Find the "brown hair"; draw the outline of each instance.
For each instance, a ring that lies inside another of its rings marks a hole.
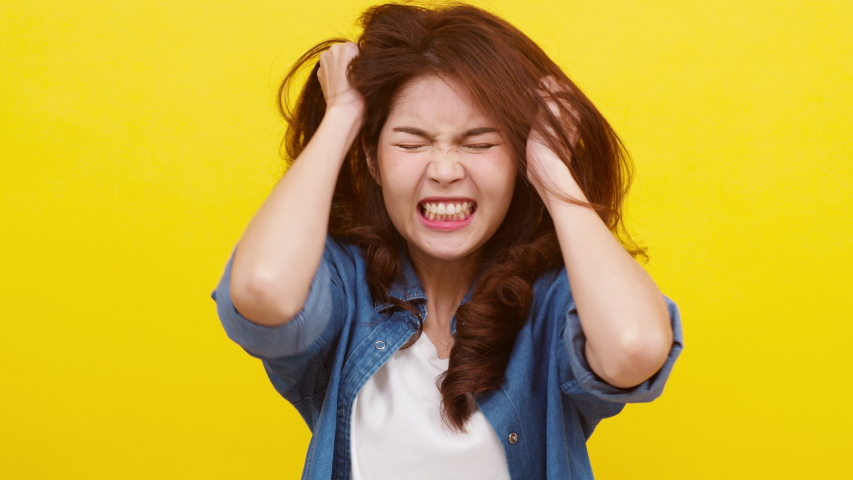
[[[588,199],[588,204],[560,195],[567,201],[592,207],[633,256],[644,255],[621,227],[621,204],[630,182],[630,163],[616,134],[586,96],[535,43],[510,24],[494,15],[470,5],[456,3],[430,8],[408,4],[386,4],[369,8],[359,19],[363,32],[357,41],[360,52],[348,71],[349,81],[366,99],[365,121],[359,138],[351,148],[337,181],[330,218],[330,233],[359,246],[367,262],[368,284],[373,297],[420,315],[414,306],[388,295],[392,282],[401,275],[400,249],[406,246],[385,210],[381,189],[369,173],[367,152],[375,159],[379,134],[400,88],[416,77],[432,74],[451,77],[467,88],[482,110],[501,124],[519,171],[510,209],[495,235],[485,245],[479,267],[479,275],[470,301],[456,309],[456,340],[450,354],[449,367],[440,381],[443,417],[448,424],[461,430],[471,413],[471,398],[501,386],[517,334],[525,322],[533,297],[532,282],[545,271],[559,267],[563,262],[552,219],[526,176],[526,141],[531,128],[537,126],[548,146],[566,163]],[[319,126],[325,112],[325,102],[316,74],[316,63],[292,111],[287,93],[302,67],[314,61],[321,52],[344,39],[333,39],[320,43],[300,58],[285,78],[279,92],[281,112],[289,125],[282,147],[289,163],[296,159]],[[554,95],[559,113],[551,111],[537,90],[546,75],[569,87]],[[574,143],[567,132],[571,130],[561,119],[575,118],[578,139]]]

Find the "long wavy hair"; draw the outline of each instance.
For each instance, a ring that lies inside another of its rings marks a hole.
[[[388,3],[367,9],[360,18],[359,56],[353,60],[347,73],[351,84],[363,95],[366,105],[363,128],[349,152],[337,180],[330,217],[330,234],[359,246],[367,262],[368,284],[374,299],[388,302],[419,317],[418,308],[388,294],[392,282],[402,276],[400,252],[406,245],[386,213],[381,188],[371,175],[367,162],[376,156],[379,135],[400,89],[414,78],[433,74],[452,78],[468,90],[482,111],[498,121],[515,160],[519,176],[508,213],[498,230],[483,248],[478,267],[479,272],[470,301],[456,309],[456,334],[446,373],[439,379],[443,419],[451,426],[462,431],[472,412],[472,399],[502,385],[515,339],[526,320],[533,297],[532,284],[541,273],[561,266],[563,262],[553,222],[539,196],[526,177],[526,142],[531,128],[537,127],[547,145],[563,160],[589,200],[587,204],[557,191],[566,201],[592,207],[632,255],[644,255],[622,228],[621,205],[631,178],[630,162],[618,137],[589,99],[533,41],[501,18],[473,6],[457,3],[435,7]],[[295,161],[317,129],[327,108],[317,76],[319,54],[344,38],[323,41],[302,55],[279,87],[280,112],[289,125],[281,146],[287,163]],[[553,94],[557,111],[551,110],[537,90],[548,75],[567,88]],[[289,95],[305,66],[314,66],[293,107]],[[405,346],[410,346],[422,331],[422,327]]]

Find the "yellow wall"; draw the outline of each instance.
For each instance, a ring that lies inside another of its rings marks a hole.
[[[273,111],[275,86],[288,65],[310,44],[347,31],[367,1],[60,1],[0,1],[0,192],[2,334],[0,338],[0,475],[6,478],[298,478],[309,434],[295,411],[270,386],[259,363],[225,338],[209,295],[239,234],[282,170],[276,147],[283,126]],[[493,1],[490,6],[540,42],[604,111],[634,155],[638,177],[628,205],[628,226],[651,250],[650,272],[682,309],[688,344],[663,397],[653,404],[629,406],[621,415],[602,424],[590,442],[593,464],[600,479],[851,478],[849,397],[851,302],[853,141],[853,4],[843,1],[508,1]]]

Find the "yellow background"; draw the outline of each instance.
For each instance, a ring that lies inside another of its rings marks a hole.
[[[235,242],[283,169],[276,150],[283,127],[273,110],[276,84],[299,53],[326,37],[348,33],[366,1],[30,1],[4,0],[0,5],[0,190],[2,330],[0,339],[0,476],[7,478],[298,478],[310,434],[294,409],[274,392],[259,363],[226,338],[209,297]],[[852,478],[850,397],[851,307],[853,134],[853,3],[845,1],[524,1],[493,1],[488,5],[537,40],[602,109],[632,152],[638,176],[626,210],[629,229],[651,250],[649,269],[663,290],[681,306],[687,345],[662,398],[650,405],[632,405],[616,418],[603,422],[589,443],[594,468],[599,479]]]

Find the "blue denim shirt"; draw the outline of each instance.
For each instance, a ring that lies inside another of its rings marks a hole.
[[[254,324],[236,311],[230,297],[229,288],[233,251],[220,283],[212,295],[217,304],[218,313],[227,335],[254,357],[260,358],[275,389],[295,406],[313,433],[301,478],[308,480],[351,479],[350,433],[353,403],[363,384],[418,330],[418,318],[396,306],[374,301],[368,290],[366,264],[358,247],[330,238],[303,309],[287,325],[268,327]],[[593,479],[586,442],[600,420],[618,414],[627,402],[648,402],[659,396],[682,347],[682,333],[677,306],[666,297],[675,338],[664,367],[646,382],[627,390],[605,383],[591,369],[583,355],[585,339],[569,286],[565,268],[540,277],[534,284],[534,300],[526,323],[517,336],[502,387],[479,397],[475,401],[503,444],[511,479]],[[415,302],[424,314],[426,296],[408,258],[403,253],[404,281],[395,282],[390,291],[392,297]]]

